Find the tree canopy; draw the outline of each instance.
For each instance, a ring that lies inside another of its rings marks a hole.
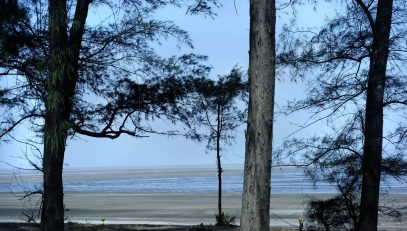
[[[312,114],[310,122],[305,127],[325,120],[332,129],[332,133],[308,139],[294,139],[286,142],[282,149],[289,155],[304,155],[306,167],[313,166],[327,172],[325,180],[338,185],[339,190],[347,188],[351,191],[361,192],[361,217],[359,230],[372,230],[377,222],[377,206],[381,171],[388,176],[398,177],[405,174],[407,165],[405,149],[406,138],[405,121],[406,116],[407,84],[403,67],[407,62],[405,37],[407,29],[404,25],[405,21],[406,5],[401,1],[369,1],[354,0],[343,2],[345,9],[329,19],[319,30],[314,31],[285,27],[281,36],[282,40],[278,60],[281,70],[289,70],[295,80],[299,77],[308,83],[307,95],[304,99],[288,104],[287,111],[309,110]]]
[[[165,117],[171,121],[186,121],[189,112],[185,111],[186,107],[179,107],[182,100],[188,101],[188,91],[191,92],[192,78],[206,77],[211,68],[206,62],[206,56],[191,54],[185,54],[180,56],[162,57],[154,51],[154,46],[170,38],[175,38],[179,45],[192,46],[192,42],[187,33],[172,22],[153,19],[158,10],[169,5],[186,6],[187,13],[196,14],[200,13],[214,15],[214,8],[220,6],[214,1],[139,1],[123,1],[120,6],[116,2],[102,1],[93,1],[90,6],[90,10],[100,11],[107,15],[100,23],[86,23],[79,57],[78,78],[71,120],[72,132],[90,136],[114,138],[122,134],[138,136],[154,131],[148,124],[142,125],[139,121]],[[48,52],[48,15],[46,1],[24,2],[10,1],[18,10],[9,20],[2,23],[2,28],[7,29],[8,34],[3,34],[1,72],[1,79],[15,80],[14,84],[2,85],[1,92],[2,120],[0,138],[25,120],[32,119],[32,122],[43,117],[47,89],[46,84]],[[76,1],[68,1],[68,26],[72,26]],[[15,48],[8,46],[6,41],[13,41]],[[41,126],[33,129],[40,132]]]

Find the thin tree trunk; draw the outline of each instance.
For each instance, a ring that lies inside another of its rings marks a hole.
[[[90,0],[78,0],[75,13],[73,25],[70,32],[70,36],[68,39],[67,26],[66,0],[49,0],[49,45],[50,55],[48,66],[47,99],[45,104],[46,110],[45,115],[44,138],[43,168],[44,172],[43,180],[44,186],[43,199],[43,203],[41,215],[41,229],[44,231],[55,231],[64,230],[63,178],[62,180],[63,163],[66,141],[70,124],[70,118],[75,92],[75,87],[77,79],[78,62],[81,42],[82,38]]]
[[[222,212],[222,172],[220,151],[220,146],[221,126],[221,111],[220,106],[218,106],[217,115],[217,124],[216,143],[217,159],[218,179],[218,214],[219,218],[217,222],[219,226],[220,225],[223,225],[224,218]]]
[[[220,219],[221,217],[220,221],[223,222],[222,211],[222,174],[223,168],[222,170],[221,163],[220,152],[218,148],[217,149],[217,158],[218,176],[218,212]],[[216,145],[219,147],[219,144]],[[219,142],[218,140],[217,142]]]
[[[381,172],[383,129],[383,104],[387,63],[389,50],[389,41],[391,25],[393,0],[379,0],[378,3],[376,21],[374,27],[374,33],[372,51],[370,59],[370,66],[368,78],[368,82],[366,104],[364,152],[362,163],[362,186],[360,210],[359,227],[359,231],[377,231],[379,195]]]
[[[240,224],[243,231],[253,230],[254,231],[264,231],[269,230],[270,217],[269,213],[270,207],[270,184],[271,162],[273,122],[274,100],[275,76],[275,0],[250,0],[250,31],[249,76],[250,87],[248,125],[246,135],[246,144],[242,209]]]

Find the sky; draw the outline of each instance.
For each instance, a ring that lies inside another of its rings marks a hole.
[[[154,135],[146,138],[136,138],[124,136],[114,140],[77,136],[73,139],[68,140],[64,163],[66,168],[141,167],[152,167],[198,165],[216,165],[215,151],[206,151],[206,142],[198,143],[179,137],[166,137]],[[210,77],[214,78],[219,74],[227,74],[235,64],[240,65],[244,71],[248,69],[249,33],[249,0],[223,0],[223,7],[218,10],[218,14],[215,18],[186,15],[181,11],[167,9],[162,11],[158,17],[168,20],[172,20],[179,26],[189,32],[194,44],[193,52],[209,56],[209,63],[214,67]],[[298,128],[295,124],[302,124],[308,117],[303,113],[299,113],[289,116],[275,115],[274,136],[274,145],[278,144],[287,136]],[[4,161],[12,165],[26,167],[27,163],[24,159],[18,158],[28,149],[23,145],[11,142],[12,143],[0,143],[0,168],[10,168]],[[223,164],[230,165],[242,165],[244,161],[244,135],[245,124],[236,131],[237,136],[235,144],[225,148],[223,152]],[[300,83],[295,84],[289,81],[277,81],[276,86],[276,108],[283,106],[289,99],[300,98],[304,92],[303,87]],[[333,13],[335,9],[329,7],[326,3],[321,3],[317,12],[311,7],[302,7],[297,20],[307,26],[314,27],[319,26],[326,14]],[[163,55],[169,55],[180,51],[173,46],[168,46],[164,43],[156,49]],[[289,15],[279,14],[277,18],[277,34],[283,23],[288,23]],[[18,137],[30,136],[30,132],[22,126],[14,133]],[[89,20],[97,20],[97,12],[92,12]],[[183,52],[192,51],[187,48],[182,48]]]

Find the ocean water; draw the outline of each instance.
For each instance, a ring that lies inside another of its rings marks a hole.
[[[106,192],[110,193],[121,192],[139,192],[143,193],[154,192],[189,193],[208,193],[217,192],[217,174],[216,169],[212,168],[194,167],[186,167],[174,169],[165,168],[137,169],[69,169],[64,172],[64,192],[84,192],[88,193],[97,192]],[[271,186],[273,194],[329,194],[337,192],[334,186],[327,183],[321,182],[314,184],[307,178],[301,169],[293,168],[274,168],[272,172]],[[31,172],[21,172],[12,174],[9,172],[0,172],[0,192],[13,192],[17,193],[29,189],[40,187],[42,176]],[[241,193],[243,181],[243,169],[236,167],[225,167],[222,179],[222,190],[226,193]],[[381,191],[393,194],[407,194],[407,183],[395,180],[388,179],[382,183]]]

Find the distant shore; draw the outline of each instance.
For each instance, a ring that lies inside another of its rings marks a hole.
[[[214,224],[216,209],[217,196],[216,193],[66,193],[65,198],[65,202],[67,210],[66,215],[68,221],[77,222],[84,224],[140,224],[169,225],[181,225],[186,226],[197,225],[202,223],[206,225]],[[298,221],[303,215],[303,211],[306,201],[313,195],[285,194],[274,194],[271,199],[271,226],[288,227],[292,225],[298,225]],[[21,202],[14,196],[9,193],[0,193],[0,222],[6,222],[21,221]],[[241,203],[241,195],[238,193],[225,193],[223,199],[224,211],[239,218]],[[381,220],[380,224],[381,230],[406,230],[407,223],[397,223]],[[383,199],[383,203],[395,203],[399,205],[407,206],[407,195],[389,195]],[[325,194],[317,196],[325,198],[332,196]]]

